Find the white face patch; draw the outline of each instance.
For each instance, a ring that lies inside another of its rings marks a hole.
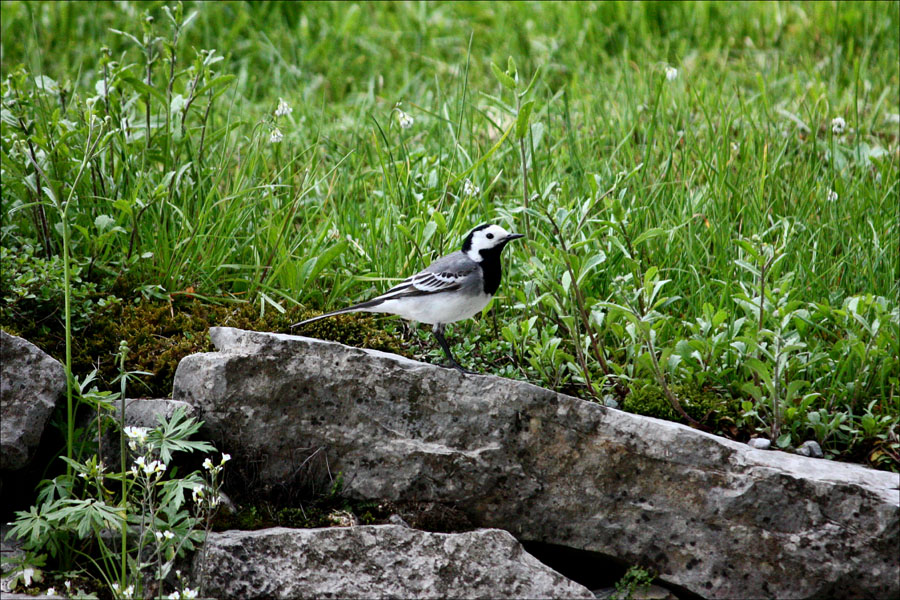
[[[488,227],[474,232],[472,237],[471,246],[467,252],[468,257],[477,263],[482,260],[480,253],[481,250],[490,249],[504,242],[510,234],[505,229],[497,225],[489,225]]]

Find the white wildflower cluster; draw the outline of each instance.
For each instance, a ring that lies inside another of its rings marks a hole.
[[[149,477],[151,476],[160,477],[167,468],[167,465],[158,460],[153,460],[147,461],[146,457],[140,456],[134,460],[134,463],[131,468],[131,471],[134,476],[138,476],[141,472],[145,475]]]
[[[831,122],[832,131],[834,135],[842,135],[846,128],[846,121],[841,117],[835,117]]]
[[[211,489],[204,485],[195,485],[191,495],[194,500],[194,504],[197,504],[201,508],[205,506],[211,509],[217,508],[222,501],[222,497],[215,493],[209,494],[206,493]]]
[[[289,116],[293,111],[292,107],[282,98],[279,98],[274,114],[276,120],[280,117]],[[283,141],[284,135],[282,131],[277,127],[273,127],[268,140],[270,144],[277,144]]]
[[[157,541],[170,540],[174,538],[175,534],[169,530],[164,531],[156,531],[154,535]]]
[[[221,498],[216,491],[215,480],[225,465],[231,458],[230,454],[223,453],[220,460],[219,464],[214,464],[212,460],[208,457],[203,461],[202,466],[209,474],[212,481],[212,485],[207,485],[199,484],[194,486],[192,492],[192,497],[195,504],[202,508],[207,507],[214,510],[221,502]]]
[[[134,585],[130,585],[123,589],[122,590],[118,582],[114,582],[111,587],[114,593],[114,598],[118,599],[120,598],[128,600],[132,599],[134,595]]]
[[[227,462],[231,460],[231,455],[227,453],[223,453],[221,457],[219,465],[215,465],[209,457],[205,458],[202,464],[203,468],[212,473],[212,474],[216,474],[221,471],[224,466]]]
[[[467,178],[464,183],[463,190],[463,196],[475,196],[481,193],[481,188],[474,184]]]
[[[675,67],[670,66],[666,68],[665,73],[666,79],[669,81],[674,81],[678,76],[678,71]]]
[[[839,197],[836,191],[832,189],[830,189],[827,194],[827,201],[830,202],[835,202],[837,201]]]
[[[130,426],[124,428],[124,433],[129,439],[129,448],[134,451],[137,451],[139,447],[146,445],[149,429],[145,427],[136,427]]]
[[[279,117],[286,116],[292,113],[293,110],[291,106],[281,98],[280,98],[276,109],[274,113],[275,117]]]
[[[166,597],[168,600],[172,600],[193,599],[198,598],[198,591],[190,588],[184,588],[182,591],[178,592],[177,591],[170,594]]]
[[[398,123],[402,129],[409,129],[414,123],[414,118],[407,113],[403,111],[398,109]]]
[[[204,485],[196,485],[193,489],[192,494],[192,498],[194,502],[199,504],[205,499],[206,495],[206,489]]]

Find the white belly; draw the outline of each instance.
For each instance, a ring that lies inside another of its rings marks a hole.
[[[367,312],[380,312],[398,315],[408,320],[429,324],[442,323],[450,323],[470,318],[480,312],[490,302],[491,296],[482,292],[476,295],[464,295],[448,293],[443,293],[392,300],[388,300],[378,306],[367,310]]]

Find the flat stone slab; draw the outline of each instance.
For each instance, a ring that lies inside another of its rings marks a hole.
[[[329,598],[594,598],[594,593],[544,565],[525,551],[512,535],[502,530],[480,530],[456,534],[431,533],[396,525],[306,529],[275,528],[253,531],[230,531],[210,534],[204,550],[194,556],[193,581],[204,581],[204,595],[224,600]]]
[[[473,376],[391,355],[302,337],[213,327],[209,332],[219,352],[188,356],[177,367],[173,398],[191,403],[205,422],[205,433],[221,450],[254,460],[254,486],[289,486],[312,461],[327,457],[329,472],[344,474],[343,493],[361,499],[441,503],[464,512],[475,526],[503,528],[521,540],[545,542],[598,552],[656,571],[662,580],[708,598],[851,596],[881,598],[900,596],[900,476],[855,465],[757,449],[674,423],[622,412],[524,383],[490,376]]]

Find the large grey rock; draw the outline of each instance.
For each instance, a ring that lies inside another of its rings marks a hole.
[[[66,375],[63,365],[26,340],[0,330],[0,470],[16,470],[25,467],[33,456],[56,403],[66,390]]]
[[[395,525],[381,525],[344,528],[299,529],[277,528],[254,531],[230,531],[210,534],[205,549],[194,556],[193,581],[204,580],[204,595],[221,599],[291,598],[595,598],[588,589],[568,579],[536,560],[507,532],[494,529],[455,534],[430,533]]]
[[[669,422],[625,413],[523,383],[490,376],[471,376],[394,356],[301,337],[216,328],[209,331],[219,352],[188,356],[178,365],[173,397],[194,404],[216,446],[238,458],[253,457],[257,485],[287,483],[314,456],[327,456],[329,473],[343,472],[345,493],[361,499],[436,502],[464,511],[477,526],[505,528],[521,540],[545,542],[598,552],[659,572],[661,580],[713,598],[759,597],[808,598],[833,595],[882,598],[900,596],[900,572],[897,549],[900,538],[900,476],[852,465],[757,449]]]

